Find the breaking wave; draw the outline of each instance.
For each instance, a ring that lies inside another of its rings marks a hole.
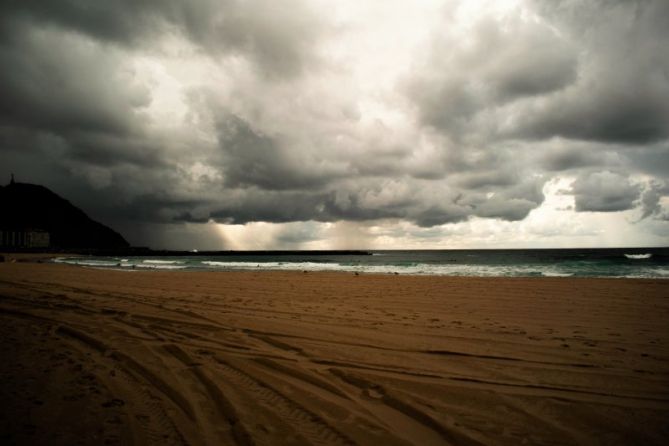
[[[624,254],[626,258],[631,259],[637,260],[644,259],[648,259],[652,257],[652,254],[650,253],[646,253],[642,254]]]
[[[146,259],[148,260],[143,260],[143,262],[141,263],[150,264],[168,265],[173,264],[181,264],[185,263],[185,261],[173,260],[164,260]]]
[[[588,277],[669,278],[667,256],[653,251],[631,253],[620,250],[610,254],[605,251],[587,252],[550,252],[536,251],[520,252],[516,251],[464,252],[449,251],[439,252],[417,251],[376,253],[372,256],[330,255],[317,257],[306,253],[302,255],[278,255],[219,256],[129,257],[104,257],[86,256],[57,258],[55,262],[90,267],[134,271],[182,270],[187,271],[320,271],[377,274],[423,275],[434,276],[513,277]]]

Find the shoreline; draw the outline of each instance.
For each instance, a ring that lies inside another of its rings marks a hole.
[[[669,280],[669,277],[637,277],[615,276],[584,276],[550,275],[506,276],[484,275],[427,274],[399,272],[372,272],[345,270],[321,270],[277,269],[250,268],[244,269],[179,269],[173,270],[147,267],[142,268],[103,267],[84,265],[65,264],[69,267],[101,271],[114,271],[124,273],[139,273],[156,274],[160,273],[171,274],[177,273],[190,274],[234,274],[238,273],[297,274],[333,275],[375,277],[395,277],[399,276],[413,278],[444,278],[467,279],[505,280],[509,279],[530,280],[569,280],[636,281],[663,282]],[[51,262],[34,262],[30,260],[18,260],[24,263],[40,263],[59,264]]]
[[[122,271],[143,270],[198,271],[256,271],[339,272],[361,274],[462,277],[577,277],[596,278],[669,279],[669,252],[664,248],[657,248],[652,253],[632,254],[620,250],[602,249],[596,253],[586,250],[516,250],[524,254],[515,254],[510,251],[490,251],[490,255],[472,250],[456,253],[452,251],[439,251],[438,255],[429,251],[401,251],[373,252],[368,256],[358,256],[349,251],[318,251],[313,256],[311,251],[261,251],[237,252],[233,256],[222,253],[211,255],[167,256],[163,255],[107,256],[81,254],[74,256],[63,253],[39,254],[23,254],[21,261],[37,260]]]
[[[170,273],[235,273],[244,272],[322,274],[338,274],[360,276],[395,276],[437,278],[478,278],[501,279],[591,279],[614,280],[655,280],[664,281],[669,280],[669,275],[655,276],[606,276],[563,274],[545,274],[541,273],[528,275],[496,275],[492,274],[478,275],[435,273],[389,271],[385,272],[348,269],[316,269],[263,268],[262,266],[242,268],[184,267],[171,268],[167,266],[140,266],[136,267],[124,266],[100,266],[62,262],[53,262],[52,260],[61,256],[55,256],[51,258],[44,258],[46,263],[67,265],[67,266],[105,271],[140,272],[155,273],[159,272]],[[20,262],[33,262],[29,258]]]
[[[0,396],[5,403],[0,422],[6,441],[66,444],[79,437],[86,443],[147,444],[158,434],[166,442],[197,444],[311,444],[520,444],[524,440],[534,444],[663,444],[669,433],[669,294],[664,279],[632,279],[553,277],[469,277],[270,271],[138,271],[134,274],[57,264],[16,262],[0,264],[0,301],[1,335]]]

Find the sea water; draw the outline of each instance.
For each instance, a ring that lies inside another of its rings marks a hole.
[[[669,248],[617,248],[613,249],[552,249],[530,250],[404,250],[368,251],[364,254],[314,253],[307,251],[275,254],[271,252],[219,253],[203,255],[165,256],[87,257],[58,257],[55,262],[79,265],[89,267],[119,269],[128,271],[139,270],[223,271],[242,270],[329,271],[392,274],[461,276],[559,277],[598,277],[669,278]]]

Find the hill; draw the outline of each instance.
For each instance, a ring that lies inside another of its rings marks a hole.
[[[106,226],[89,218],[83,211],[42,185],[13,182],[8,185],[0,188],[0,229],[13,230],[39,229],[49,232],[50,244],[52,248],[69,249],[85,248],[94,249],[125,248],[129,246],[128,242],[118,233]]]

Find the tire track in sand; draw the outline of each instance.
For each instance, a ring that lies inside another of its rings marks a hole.
[[[235,443],[241,446],[251,446],[255,444],[251,436],[242,421],[234,406],[228,399],[214,381],[208,377],[199,364],[194,361],[183,349],[174,344],[167,344],[162,348],[168,353],[185,366],[192,375],[194,380],[203,388],[207,396],[207,400],[212,402],[218,414],[206,423],[202,423],[209,427],[215,427],[219,424],[220,416],[228,422],[230,433]],[[222,438],[218,439],[223,443],[229,441],[229,438]]]
[[[238,388],[271,411],[294,430],[296,434],[302,437],[311,444],[320,445],[351,445],[355,443],[341,432],[331,425],[321,417],[285,395],[267,383],[246,372],[241,368],[218,356],[213,356],[217,371]]]
[[[114,351],[101,340],[81,331],[61,324],[56,330],[57,333],[98,354],[93,358],[95,362],[103,367],[114,378],[109,378],[103,374],[98,374],[99,378],[122,399],[118,398],[118,403],[123,405],[130,422],[130,429],[137,444],[163,445],[183,445],[187,444],[182,433],[178,429],[176,423],[167,412],[164,400],[158,395],[162,394],[179,407],[188,418],[192,418],[192,410],[189,404],[178,391],[126,354]],[[125,405],[126,400],[131,402],[131,405]]]
[[[407,402],[403,399],[389,391],[379,384],[370,381],[341,369],[331,368],[330,373],[355,388],[359,389],[363,400],[373,401],[386,407],[385,412],[394,419],[397,424],[404,423],[409,423],[419,427],[427,435],[424,439],[426,443],[431,443],[430,438],[436,434],[443,443],[472,446],[480,446],[484,444],[462,432],[448,427],[423,410]],[[414,435],[419,431],[413,429]],[[400,431],[397,436],[402,436]],[[417,440],[413,437],[412,442]]]

